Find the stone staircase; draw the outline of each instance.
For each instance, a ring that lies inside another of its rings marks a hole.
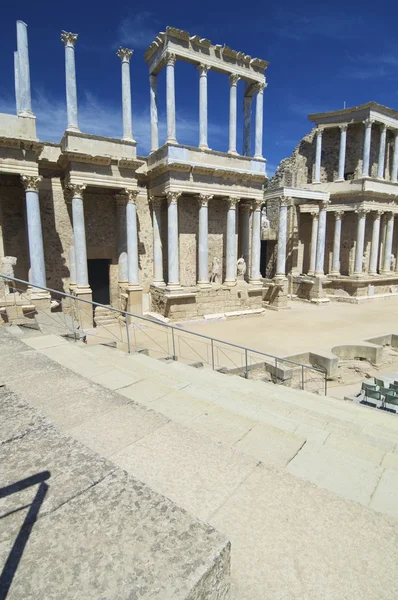
[[[208,522],[230,538],[232,545],[232,599],[237,600],[275,598],[375,599],[397,597],[398,585],[396,559],[398,546],[398,419],[394,416],[339,400],[257,381],[219,374],[208,369],[195,369],[182,363],[157,361],[142,354],[127,354],[109,347],[68,342],[57,335],[39,335],[20,338],[26,345],[27,368],[23,379],[10,356],[2,365],[8,385],[25,400],[40,410],[66,432],[202,520]],[[372,564],[371,571],[364,569],[364,564]],[[348,564],[350,577],[345,577]]]
[[[101,326],[114,325],[118,323],[117,313],[107,308],[101,306],[97,306],[94,311],[94,321],[97,326]]]

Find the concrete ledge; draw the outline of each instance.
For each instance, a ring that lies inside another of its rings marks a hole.
[[[286,356],[285,358],[293,361],[310,365],[316,368],[319,368],[325,371],[328,378],[332,379],[337,375],[338,371],[338,359],[336,355],[331,352],[325,351],[321,353],[309,352]]]
[[[332,347],[332,353],[339,357],[341,359],[349,360],[353,359],[362,358],[368,360],[374,364],[379,364],[382,358],[383,346],[364,342],[360,344],[350,344]]]

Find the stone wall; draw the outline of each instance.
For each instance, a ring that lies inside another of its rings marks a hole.
[[[25,202],[25,193],[18,177],[0,175],[0,201],[2,217],[2,237],[3,241],[4,255],[17,257],[17,263],[14,269],[14,273],[15,277],[23,280],[28,280],[29,268],[28,239],[25,224],[26,215]]]

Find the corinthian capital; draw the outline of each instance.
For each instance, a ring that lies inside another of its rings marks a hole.
[[[252,207],[253,211],[260,211],[262,205],[264,201],[260,199],[256,199],[252,201]]]
[[[210,200],[213,199],[213,195],[203,194],[198,194],[196,197],[199,203],[200,207],[207,207]]]
[[[227,197],[227,200],[229,208],[234,210],[236,209],[236,205],[239,203],[240,199],[239,197],[235,197],[229,196],[231,197]]]
[[[179,197],[180,199],[181,193],[182,192],[170,191],[166,193],[166,196],[168,204],[177,204]]]
[[[153,210],[161,209],[163,202],[163,197],[161,196],[151,196],[149,199],[150,203],[151,203]]]
[[[39,186],[42,179],[42,177],[40,176],[35,176],[21,175],[21,179],[24,187],[26,191],[35,191],[37,192],[39,190]]]
[[[130,62],[130,59],[133,54],[134,51],[130,49],[126,48],[120,47],[117,52],[116,54],[121,58],[122,62]]]
[[[229,81],[231,86],[237,85],[237,81],[238,82],[240,78],[239,75],[235,74],[231,74],[230,76],[229,74]]]
[[[254,91],[258,93],[259,94],[263,93],[264,89],[266,88],[268,84],[264,82],[265,83],[259,83],[254,86]]]
[[[174,66],[176,62],[176,56],[174,53],[168,52],[167,52],[165,56],[166,64],[167,66],[172,65],[170,66]]]
[[[364,124],[366,128],[371,127],[374,122],[374,119],[368,118],[364,121]]]
[[[346,132],[348,128],[348,124],[343,124],[339,126],[340,131],[342,132]]]
[[[66,46],[74,46],[78,38],[78,34],[75,34],[70,32],[62,31],[61,34],[61,41],[65,43]]]
[[[202,63],[199,63],[196,68],[199,72],[201,76],[206,76],[211,67]]]
[[[364,207],[360,207],[355,210],[359,217],[363,217],[367,215],[370,212],[369,209],[363,208]]]
[[[132,204],[136,204],[136,200],[139,193],[139,191],[135,189],[136,190],[125,188],[124,193],[125,193],[127,198],[127,202]]]
[[[322,127],[318,127],[315,132],[318,137],[322,137],[324,130]]]
[[[73,184],[69,183],[67,187],[69,191],[72,198],[78,198],[83,199],[83,193],[86,187],[86,185],[78,184]]]
[[[329,200],[324,200],[320,201],[320,209],[322,210],[326,210],[330,204],[331,201]]]

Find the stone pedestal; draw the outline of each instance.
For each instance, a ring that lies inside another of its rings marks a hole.
[[[79,299],[86,300],[92,303],[92,291],[90,287],[76,287],[74,293],[76,297],[75,306],[75,312],[76,318],[80,325],[81,329],[90,329],[94,327],[94,323],[93,306],[85,302],[79,302]]]
[[[127,311],[137,315],[142,315],[142,297],[143,291],[142,287],[138,286],[129,286],[127,290],[128,296]]]
[[[270,289],[269,302],[265,307],[270,310],[280,310],[289,308],[287,304],[288,286],[288,279],[285,277],[278,277],[278,276],[274,278],[272,289]]]
[[[324,276],[315,276],[314,283],[310,291],[309,296],[312,303],[317,304],[321,304],[330,302],[330,298],[327,298],[326,294],[323,288],[323,283],[327,277]]]
[[[51,312],[51,298],[50,293],[33,288],[28,288],[27,293],[29,297],[32,304],[35,305],[37,312]]]

